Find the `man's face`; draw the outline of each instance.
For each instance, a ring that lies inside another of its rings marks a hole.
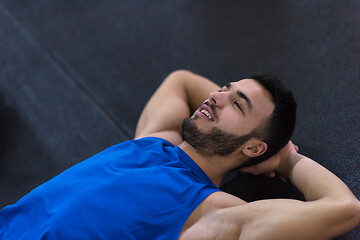
[[[233,152],[257,134],[253,132],[259,126],[272,114],[274,107],[270,94],[258,83],[252,79],[246,79],[228,84],[219,91],[210,93],[209,97],[196,111],[191,118],[187,119],[183,122],[183,139],[201,152],[207,155],[227,155]]]

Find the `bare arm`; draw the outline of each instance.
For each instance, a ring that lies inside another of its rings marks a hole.
[[[280,153],[257,166],[247,168],[242,171],[257,174],[262,174],[276,170],[277,173],[289,178],[308,200],[306,202],[288,199],[278,199],[257,201],[215,211],[205,215],[182,235],[182,240],[191,239],[274,239],[278,240],[285,239],[331,239],[347,232],[360,223],[360,203],[343,182],[333,174],[312,160],[297,153],[291,141]]]
[[[287,152],[285,161],[278,155],[272,163],[278,173],[288,178],[304,195],[307,201],[305,202],[294,200],[268,200],[245,204],[243,209],[238,209],[240,215],[242,213],[249,216],[248,220],[244,228],[240,239],[247,239],[248,234],[253,236],[255,227],[260,225],[260,232],[269,239],[330,239],[345,233],[355,227],[360,221],[360,203],[344,183],[332,173],[314,161],[296,152],[290,142],[286,147]],[[259,167],[256,171],[269,171]]]
[[[262,174],[275,171],[281,175],[290,179],[306,198],[307,202],[292,200],[266,200],[254,202],[234,207],[221,209],[207,214],[185,232],[181,239],[211,239],[214,235],[220,239],[329,239],[347,232],[360,223],[360,206],[359,202],[343,182],[330,172],[310,159],[295,152],[290,143],[285,152],[272,158],[258,166],[245,169],[244,171],[255,174]],[[218,90],[219,86],[200,76],[187,71],[182,70],[171,73],[164,81],[148,102],[144,109],[139,120],[136,131],[136,138],[148,136],[154,136],[166,139],[176,145],[182,142],[181,133],[181,125],[183,120],[188,117],[203,101],[207,99],[210,92]]]
[[[139,138],[147,136],[154,136],[163,138],[171,142],[176,145],[182,142],[181,131],[182,122],[186,118],[190,117],[190,114],[200,106],[202,102],[208,98],[210,92],[220,89],[218,85],[205,78],[188,71],[183,70],[179,70],[172,73],[167,77],[148,102],[143,111],[138,122],[136,130],[135,138]]]

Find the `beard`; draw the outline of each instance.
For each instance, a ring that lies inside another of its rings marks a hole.
[[[199,129],[196,125],[195,121],[197,117],[193,118],[189,118],[184,120],[182,124],[182,135],[183,139],[200,152],[204,155],[211,156],[215,155],[224,156],[228,155],[232,153],[242,145],[252,138],[257,136],[254,132],[241,136],[238,136],[224,131],[216,127],[212,128],[211,131],[206,133],[199,130]]]

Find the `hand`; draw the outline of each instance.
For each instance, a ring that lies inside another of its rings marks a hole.
[[[299,148],[290,141],[279,151],[279,152],[270,158],[260,163],[253,166],[248,167],[240,168],[240,172],[245,173],[250,173],[255,175],[259,175],[263,174],[271,178],[275,177],[282,162],[289,158],[298,152]],[[283,181],[288,181],[285,177],[280,174],[278,174],[279,178]]]

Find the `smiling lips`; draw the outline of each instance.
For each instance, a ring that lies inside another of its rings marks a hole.
[[[203,109],[200,111],[200,112],[207,116],[210,120],[213,120],[212,116],[210,114],[207,110]]]
[[[216,115],[214,111],[213,106],[209,106],[211,105],[207,102],[205,102],[201,107],[199,110],[199,112],[208,118],[209,120],[214,121],[216,119]]]

